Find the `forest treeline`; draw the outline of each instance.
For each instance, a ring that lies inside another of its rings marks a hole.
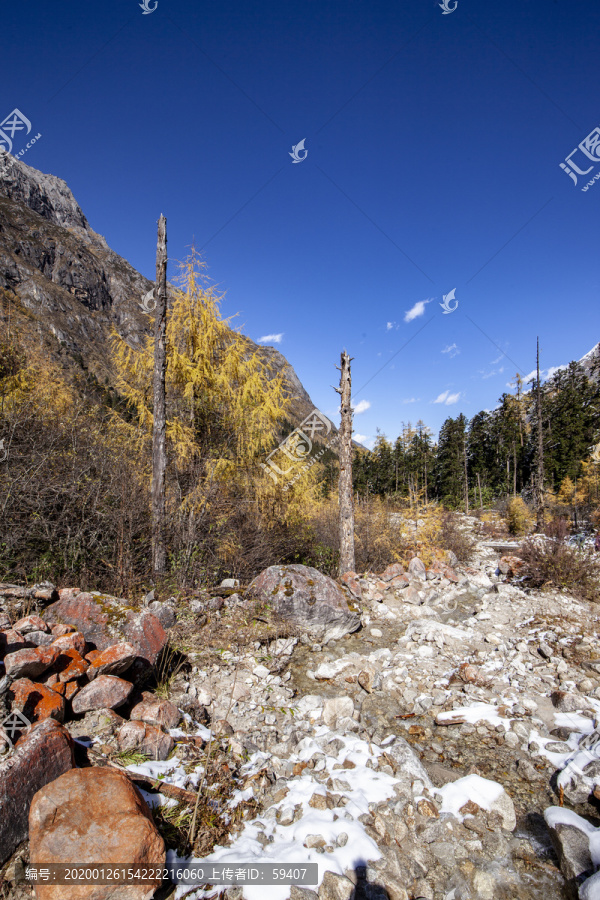
[[[514,393],[503,393],[495,410],[479,412],[469,420],[463,415],[447,418],[440,429],[437,444],[423,421],[403,426],[402,432],[393,443],[379,433],[372,452],[356,450],[354,461],[354,488],[360,498],[368,494],[405,499],[412,505],[438,501],[450,509],[486,507],[502,499],[519,496],[532,504],[540,464],[538,435],[542,429],[544,503],[552,507],[556,504],[575,509],[598,504],[598,467],[594,453],[600,437],[600,383],[593,366],[588,372],[579,362],[573,362],[540,385],[541,421],[536,408],[535,385],[524,385],[520,375],[515,376]]]

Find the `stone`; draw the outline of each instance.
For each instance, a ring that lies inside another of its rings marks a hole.
[[[28,644],[32,644],[36,646],[47,646],[53,643],[54,637],[50,632],[34,631],[28,633],[26,636]]]
[[[316,892],[308,888],[291,884],[290,889],[290,896],[289,900],[318,900],[318,896]]]
[[[142,796],[125,774],[110,768],[91,767],[82,769],[72,769],[38,791],[32,801],[29,816],[31,865],[65,864],[76,860],[79,867],[100,863],[125,864],[132,866],[163,867],[166,859],[164,842],[153,822],[151,814]],[[96,900],[107,900],[118,896],[119,900],[142,900],[151,896],[161,883],[161,878],[146,884],[119,885],[116,893],[114,885],[96,886],[91,892],[89,886],[36,884],[36,900],[78,900],[92,897]]]
[[[75,650],[67,650],[60,653],[53,668],[53,672],[57,673],[59,682],[67,682],[75,680],[84,675],[89,669],[89,663]]]
[[[325,847],[326,843],[325,839],[322,835],[314,834],[307,834],[304,840],[304,846],[310,849]]]
[[[538,648],[538,650],[541,656],[546,659],[551,659],[553,654],[552,648],[545,642],[541,642]]]
[[[118,734],[119,747],[123,751],[137,750],[153,760],[166,760],[174,747],[175,743],[172,737],[164,732],[161,728],[141,721],[129,721],[122,726]]]
[[[344,875],[337,874],[327,870],[324,874],[322,882],[318,890],[318,894],[319,900],[352,900],[355,894],[355,886],[351,880]]]
[[[48,626],[40,616],[32,615],[19,619],[13,627],[15,631],[23,635],[38,631],[49,632],[50,630]]]
[[[61,696],[43,684],[33,682],[25,677],[14,681],[8,693],[9,697],[12,701],[13,708],[23,713],[30,722],[38,722],[50,717],[60,722],[64,721],[65,709],[65,702]]]
[[[368,670],[364,670],[359,673],[358,678],[358,683],[368,694],[372,693],[375,679],[374,673]]]
[[[79,592],[75,589],[59,592],[60,599],[46,609],[43,616],[46,622],[52,625],[59,621],[73,623],[84,636],[86,641],[102,651],[121,641],[126,641],[135,647],[138,658],[150,666],[155,664],[159,654],[167,642],[167,634],[158,619],[150,612],[146,610],[139,612],[127,607],[128,601],[103,596],[101,600],[90,593]]]
[[[426,567],[420,558],[416,557],[410,560],[408,567],[408,574],[413,578],[425,581],[426,579]]]
[[[548,826],[551,839],[558,858],[561,871],[566,879],[575,879],[582,875],[594,873],[594,865],[591,857],[589,836],[591,832],[597,832],[595,828],[573,812],[559,807],[548,807],[543,814]]]
[[[338,719],[346,717],[351,717],[354,711],[354,704],[352,698],[345,696],[340,697],[328,698],[323,705],[323,720],[329,728],[335,729],[337,724]]]
[[[51,644],[62,651],[73,650],[83,657],[85,653],[86,640],[83,634],[79,632],[70,632],[64,635],[59,635]]]
[[[125,703],[133,689],[133,684],[115,676],[107,675],[99,675],[79,692],[74,699],[72,705],[73,712],[77,714],[104,708],[112,709],[117,708]]]
[[[324,643],[341,638],[346,634],[356,631],[360,626],[360,616],[351,610],[340,586],[332,579],[313,568],[299,565],[269,567],[253,580],[247,592],[247,597],[269,604],[276,616],[295,625],[314,640]]]
[[[2,659],[8,654],[24,648],[26,642],[24,637],[20,634],[12,629],[7,629],[0,632],[0,659]]]
[[[135,720],[139,720],[157,726],[161,726],[167,729],[174,728],[178,725],[181,718],[181,714],[176,706],[168,700],[162,700],[158,697],[148,692],[143,695],[144,699],[133,707],[130,714],[130,719]]]
[[[59,653],[58,649],[51,647],[36,647],[23,649],[9,654],[5,657],[4,661],[6,673],[15,679],[25,677],[30,678],[34,678],[49,669],[55,661]]]
[[[403,576],[405,574],[402,565],[399,563],[396,563],[389,565],[379,577],[382,581],[387,582],[391,582],[395,578],[399,576]]]
[[[340,581],[344,584],[356,599],[361,600],[362,598],[362,590],[360,582],[356,573],[354,572],[346,572],[340,577]]]
[[[213,732],[215,736],[230,736],[234,734],[234,730],[230,723],[226,719],[221,719],[216,722],[213,728]]]
[[[561,712],[575,712],[584,709],[590,708],[590,705],[586,698],[573,693],[556,690],[551,693],[551,699],[554,706]]]
[[[93,678],[100,674],[111,675],[120,675],[126,671],[133,663],[137,656],[137,650],[131,643],[121,643],[112,646],[101,652],[94,660],[91,665],[88,677]]]
[[[64,727],[53,719],[49,718],[32,727],[19,742],[12,756],[0,764],[0,866],[6,861],[21,842],[28,838],[28,818],[31,801],[38,791],[74,766],[72,739]]]
[[[55,637],[64,636],[64,635],[76,632],[77,630],[74,625],[71,625],[62,623],[58,623],[51,626],[51,632]]]
[[[502,575],[513,577],[517,575],[524,565],[524,561],[518,557],[513,555],[505,555],[507,556],[502,556],[498,564],[498,567]]]

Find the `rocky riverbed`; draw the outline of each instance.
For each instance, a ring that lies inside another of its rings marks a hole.
[[[338,588],[327,578],[326,611],[311,628],[312,596],[319,606],[323,576],[299,566],[264,572],[258,585],[286,605],[294,627],[255,631],[256,641],[242,646],[239,615],[250,617],[258,590],[237,591],[233,582],[216,597],[172,605],[177,620],[170,630],[174,644],[193,632],[184,666],[169,680],[169,710],[177,710],[178,725],[154,713],[153,724],[174,742],[174,749],[127,765],[125,771],[189,793],[214,791],[214,808],[229,833],[203,857],[230,864],[253,861],[319,864],[319,885],[226,888],[232,900],[310,900],[317,891],[321,900],[349,900],[352,896],[396,900],[554,900],[577,897],[596,900],[600,818],[595,793],[600,794],[597,718],[600,714],[600,656],[597,607],[563,594],[523,591],[518,561],[480,543],[469,566],[460,566],[451,557],[427,570],[416,558],[404,572],[397,564],[379,575],[347,576]],[[138,728],[126,707],[66,715],[66,727],[75,740],[110,758]],[[206,755],[199,761],[193,741],[222,755],[232,775],[226,798],[206,776]],[[216,622],[231,639],[217,651],[201,635]],[[210,897],[218,889],[179,884],[174,897]],[[151,806],[177,802],[156,788],[143,794]],[[27,896],[32,888],[13,885],[8,896]],[[169,863],[187,859],[166,843]],[[14,856],[4,877],[14,878]],[[27,862],[26,845],[17,852]],[[161,699],[144,695],[147,704]]]

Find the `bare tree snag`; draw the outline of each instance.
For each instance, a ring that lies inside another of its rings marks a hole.
[[[537,342],[536,377],[536,412],[538,432],[536,486],[537,514],[536,531],[541,532],[544,526],[544,465],[543,442],[543,432],[540,377],[539,358],[539,336]]]
[[[468,473],[467,450],[467,442],[466,431],[465,433],[463,443],[463,458],[464,470],[465,492],[465,515],[468,516],[469,514],[469,496]]]
[[[347,572],[355,570],[354,523],[352,472],[352,417],[351,394],[351,359],[344,350],[341,355],[340,380],[340,387],[334,389],[341,395],[341,421],[339,437],[339,463],[340,467],[339,482],[339,512],[340,558],[339,574],[343,576]]]
[[[166,512],[165,489],[166,455],[166,400],[165,396],[166,368],[167,252],[166,225],[166,218],[161,214],[158,225],[157,253],[156,257],[155,318],[155,339],[153,385],[153,434],[152,457],[152,559],[154,576],[164,574],[166,567],[166,549],[165,528]]]

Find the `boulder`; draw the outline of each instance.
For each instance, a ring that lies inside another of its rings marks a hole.
[[[328,643],[360,628],[360,616],[349,608],[346,597],[337,583],[314,568],[299,565],[269,567],[253,580],[248,589],[248,596],[270,606],[275,615],[296,626],[320,643]]]
[[[416,578],[422,580],[426,580],[427,571],[425,566],[421,559],[417,557],[410,560],[408,567],[408,573],[411,577]]]
[[[45,685],[33,682],[26,678],[20,678],[13,683],[8,692],[9,698],[12,702],[12,707],[22,713],[31,722],[38,722],[50,717],[60,722],[64,721],[65,707],[64,698]]]
[[[356,888],[352,881],[344,875],[338,874],[328,870],[324,873],[323,880],[318,891],[318,896],[319,900],[351,900],[355,896]]]
[[[74,650],[81,656],[85,655],[86,640],[83,634],[77,631],[73,631],[66,634],[56,637],[52,644],[62,651]]]
[[[102,652],[117,643],[124,641],[134,646],[138,659],[142,660],[148,665],[153,665],[167,641],[167,635],[159,620],[149,611],[138,612],[131,608],[128,601],[115,598],[69,589],[59,591],[60,599],[45,610],[44,618],[51,626],[59,621],[73,623],[84,636],[87,642],[93,645]]]
[[[55,661],[60,652],[52,647],[37,647],[23,649],[9,654],[5,657],[4,661],[6,673],[15,679],[23,677],[34,678],[49,669]]]
[[[0,632],[0,661],[8,654],[24,648],[26,642],[24,637],[20,634],[12,629],[7,629],[4,631]]]
[[[49,627],[38,615],[33,615],[22,618],[13,625],[14,630],[23,635],[38,631],[49,632]]]
[[[352,717],[354,710],[354,704],[352,698],[347,696],[339,696],[341,697],[330,698],[325,701],[323,707],[323,720],[329,728],[335,729],[339,720],[346,717]]]
[[[93,678],[100,674],[113,675],[119,675],[126,671],[132,664],[137,656],[137,650],[131,643],[121,643],[112,646],[103,651],[93,660],[88,677]]]
[[[572,811],[561,807],[548,807],[543,814],[548,826],[552,843],[558,857],[561,871],[566,879],[570,880],[586,874],[591,875],[595,869],[590,849],[590,835],[597,835],[597,829]]]
[[[512,577],[517,575],[524,565],[524,561],[518,557],[513,555],[501,556],[498,566],[501,574],[503,575]]]
[[[355,572],[346,572],[340,577],[340,581],[345,585],[354,597],[360,600],[362,599],[362,589],[359,581],[358,576]]]
[[[100,709],[114,709],[124,704],[133,690],[133,685],[129,682],[115,676],[107,675],[99,675],[76,695],[72,703],[73,712],[78,714]]]
[[[161,726],[167,729],[174,728],[178,725],[181,718],[181,714],[176,706],[168,700],[162,700],[155,695],[149,692],[144,692],[142,701],[135,705],[131,711],[130,716],[131,720],[139,720],[157,726]]]
[[[166,760],[173,748],[175,743],[172,737],[164,732],[161,728],[141,721],[129,721],[122,726],[118,735],[118,741],[121,751],[137,750],[153,760]]]
[[[53,719],[47,719],[33,727],[19,742],[12,756],[0,764],[0,866],[8,859],[19,844],[27,838],[29,809],[33,797],[43,787],[74,767],[72,739],[65,728]]]
[[[125,774],[114,769],[93,767],[81,769],[72,769],[38,791],[32,801],[29,816],[31,865],[66,864],[76,861],[78,866],[106,863],[159,867],[164,866],[166,856],[164,843],[152,820],[150,812],[142,796]],[[151,896],[161,883],[160,879],[145,884],[98,885],[91,889],[89,885],[36,885],[36,900],[106,900],[117,897],[121,900],[142,900]]]
[[[404,569],[400,563],[396,563],[389,565],[379,577],[384,582],[388,582],[392,581],[396,577],[404,575]]]

